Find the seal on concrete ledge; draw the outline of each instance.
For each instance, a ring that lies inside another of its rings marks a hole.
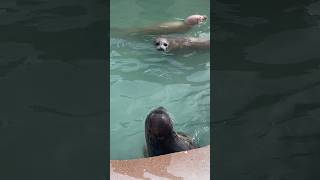
[[[182,151],[198,148],[190,137],[183,133],[177,132],[173,129],[173,125],[172,121],[165,108],[159,107],[150,112],[146,119],[145,124],[145,136],[147,147],[146,152],[149,157],[167,154]]]
[[[210,49],[210,39],[200,38],[191,37],[167,36],[161,36],[157,38],[156,38],[154,42],[154,44],[157,50],[161,51],[168,52],[179,50],[184,50],[189,49],[194,50],[199,49]]]

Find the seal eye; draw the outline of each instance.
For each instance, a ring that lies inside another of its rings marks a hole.
[[[159,46],[159,42],[155,42],[157,43],[154,45]]]
[[[169,44],[165,43],[162,45],[166,46]]]

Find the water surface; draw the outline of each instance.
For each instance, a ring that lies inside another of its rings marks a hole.
[[[197,142],[201,146],[209,144],[210,139],[209,135],[210,109],[209,101],[210,93],[210,60],[209,51],[199,52],[194,51],[175,54],[166,54],[156,51],[152,43],[154,37],[144,36],[137,39],[133,39],[126,37],[113,36],[111,31],[110,48],[110,93],[111,159],[130,159],[143,157],[143,147],[145,143],[144,134],[144,121],[148,113],[154,108],[159,106],[163,106],[168,109],[174,119],[176,129],[190,134]],[[209,10],[209,1],[203,1],[197,2],[189,0],[185,1],[178,0],[172,1],[151,1],[147,0],[125,1],[117,1],[115,0],[111,2],[111,28],[125,28],[140,27],[170,20],[182,19],[193,14],[204,14],[210,17]],[[195,28],[184,34],[190,36],[197,36],[210,37],[210,30],[209,21],[205,24]]]

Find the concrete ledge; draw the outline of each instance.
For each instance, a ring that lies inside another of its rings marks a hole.
[[[154,180],[159,179],[182,180],[210,180],[210,145],[197,149],[164,155],[155,157],[138,159],[130,160],[110,160],[110,179],[115,180],[122,180],[150,179]]]

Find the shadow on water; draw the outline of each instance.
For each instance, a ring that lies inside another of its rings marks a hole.
[[[320,73],[319,69],[320,61],[320,1],[311,0],[303,1],[221,1],[217,0],[214,4],[213,15],[215,22],[216,31],[213,37],[215,58],[213,65],[214,98],[213,105],[213,124],[214,142],[216,149],[214,179],[267,179],[319,179],[320,175],[318,170],[320,155],[319,133],[320,123],[319,119],[320,113]]]

